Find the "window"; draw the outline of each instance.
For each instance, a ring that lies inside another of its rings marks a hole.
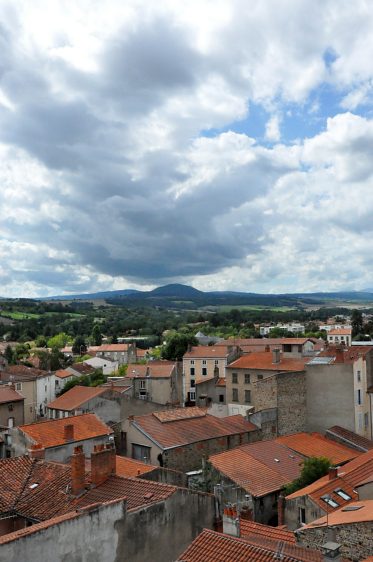
[[[214,362],[215,365],[218,365],[219,363],[218,359],[217,361],[216,359]]]
[[[204,365],[208,364],[207,363],[206,360],[203,360],[202,363]]]
[[[245,384],[250,384],[250,374],[247,374],[246,372],[245,377]]]
[[[146,381],[144,380],[140,380],[140,389],[146,389]]]
[[[8,420],[8,428],[12,428],[14,427],[14,423],[15,419],[14,417],[9,417]]]
[[[357,382],[361,382],[361,372],[359,369],[357,372]]]
[[[45,385],[45,392],[47,392],[47,385]]]
[[[331,507],[335,508],[340,506],[339,505],[338,502],[337,502],[330,497],[331,496],[326,495],[324,496],[322,496],[321,499]]]
[[[304,507],[300,507],[299,510],[299,516],[300,524],[305,525],[306,523],[306,511]]]
[[[195,376],[195,368],[193,367],[191,368],[190,369],[190,376],[193,377]]]
[[[15,388],[17,391],[21,391],[22,389],[22,383],[18,383],[20,382],[16,383]]]
[[[301,353],[302,353],[302,345],[298,345],[297,348],[298,346],[298,352]]]
[[[223,394],[219,394],[219,403],[224,403],[224,396]]]
[[[202,375],[205,376],[207,375],[207,367],[203,367],[202,370]]]
[[[239,389],[235,388],[233,389],[232,390],[232,401],[234,402],[238,402],[238,390]]]
[[[249,390],[245,390],[245,403],[250,403],[251,401],[251,391]]]
[[[191,379],[190,384],[191,387],[194,388],[196,383],[195,384],[195,379]]]
[[[358,389],[357,392],[357,404],[360,405],[362,404],[361,389]]]
[[[232,373],[232,382],[233,384],[237,384],[238,382],[238,377],[237,373]]]
[[[144,445],[133,444],[132,447],[132,458],[143,462],[150,462],[150,457],[151,447],[143,446]]]
[[[262,374],[258,374],[257,376],[257,380],[263,380],[263,375]]]
[[[194,401],[196,400],[196,396],[195,392],[190,391],[192,392],[189,393],[190,399],[190,401]]]
[[[283,352],[287,352],[287,353],[291,352],[291,344],[284,344],[283,347]]]
[[[369,415],[370,414],[366,413],[364,415],[364,426],[366,430],[368,428],[369,420]]]
[[[347,501],[352,499],[353,498],[342,489],[336,489],[335,492],[337,494],[343,499]]]
[[[195,361],[194,363],[194,360],[191,360],[190,363],[192,365],[194,365]]]

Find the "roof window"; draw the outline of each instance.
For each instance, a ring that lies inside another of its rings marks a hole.
[[[339,507],[339,503],[331,498],[329,495],[324,495],[326,496],[322,496],[321,499],[330,506],[330,507],[335,508]]]
[[[352,499],[353,498],[342,489],[336,489],[334,492],[338,495],[343,499],[347,501]]]

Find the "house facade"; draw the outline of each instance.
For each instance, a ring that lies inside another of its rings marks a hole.
[[[24,402],[25,398],[15,391],[14,385],[0,385],[0,458],[6,458],[11,456],[11,453],[9,441],[9,433],[10,429],[16,426],[24,424]]]
[[[133,397],[147,401],[163,404],[177,405],[181,403],[182,380],[181,371],[181,367],[177,362],[165,361],[152,361],[144,365],[138,364],[129,365],[126,378],[132,386]]]
[[[136,355],[136,344],[132,343],[119,343],[117,344],[105,344],[100,346],[96,346],[94,349],[95,356],[103,359],[107,359],[113,362],[117,362],[119,366],[123,364],[135,363],[137,358]],[[89,351],[94,348],[90,348]]]

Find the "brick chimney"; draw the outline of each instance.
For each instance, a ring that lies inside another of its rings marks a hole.
[[[344,347],[340,345],[339,345],[335,347],[336,357],[335,361],[338,363],[344,363]]]
[[[225,507],[223,514],[223,533],[233,536],[238,537],[240,536],[240,521],[235,505],[230,507]]]
[[[95,445],[94,450],[91,455],[91,478],[92,486],[98,486],[107,480],[111,475],[115,475],[116,471],[116,453],[114,444],[108,444],[106,445]]]
[[[85,490],[85,456],[83,450],[83,446],[79,445],[81,446],[74,447],[74,451],[71,460],[71,479],[72,481],[71,486],[72,496],[80,496]]]
[[[270,352],[270,346],[267,344],[265,347],[265,352]]]
[[[338,477],[338,468],[336,467],[329,467],[328,472],[329,480],[332,480]]]
[[[272,350],[272,362],[273,364],[277,364],[280,363],[280,349],[277,348]]]
[[[280,493],[280,495],[278,497],[278,525],[279,527],[284,525],[285,515],[285,500],[284,496]]]
[[[33,446],[32,444],[28,450],[28,456],[33,459],[44,459],[45,457],[45,450],[42,444],[34,444]]]
[[[67,441],[74,441],[74,425],[72,424],[68,424],[64,426],[64,440]]]

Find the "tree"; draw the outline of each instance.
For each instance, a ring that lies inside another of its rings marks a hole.
[[[81,355],[86,352],[87,348],[86,344],[85,339],[83,336],[79,335],[75,338],[72,348],[72,353]]]
[[[7,360],[8,364],[12,364],[15,363],[15,355],[11,346],[9,345],[7,345],[4,352],[5,359]]]
[[[47,340],[45,336],[41,335],[40,335],[36,338],[35,342],[35,346],[39,348],[43,348],[47,347]]]
[[[284,494],[288,495],[312,483],[328,473],[329,467],[332,465],[329,459],[325,457],[309,457],[303,461],[302,466],[301,473],[299,477],[291,483],[284,487]]]
[[[174,333],[168,337],[166,343],[163,347],[162,352],[162,358],[170,360],[181,360],[183,356],[186,352],[189,346],[194,346],[198,345],[198,342],[193,334],[184,334]]]
[[[102,336],[100,326],[97,324],[95,324],[92,331],[91,336],[92,345],[96,346],[100,346],[102,343]]]
[[[355,310],[352,311],[351,317],[352,333],[352,337],[356,337],[358,334],[363,332],[363,319],[361,311],[355,309]]]
[[[48,339],[48,347],[61,349],[65,347],[67,343],[68,339],[68,335],[63,332],[61,332],[52,337]]]

